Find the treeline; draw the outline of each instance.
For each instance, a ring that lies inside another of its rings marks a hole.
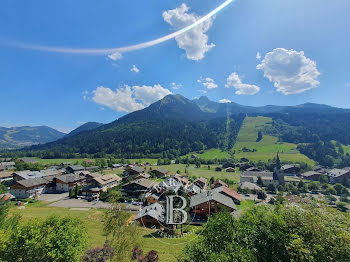
[[[226,144],[226,118],[220,118],[208,120],[191,120],[169,119],[140,120],[133,122],[125,121],[113,126],[108,126],[67,138],[62,139],[55,142],[44,145],[35,146],[20,152],[7,152],[7,155],[11,156],[18,155],[35,156],[48,159],[57,158],[91,157],[98,158],[109,156],[132,159],[143,158],[151,158],[174,159],[179,156],[184,155],[190,152],[203,150],[211,148],[220,148],[224,150],[228,150],[227,145],[232,146],[244,119],[244,115],[231,116],[230,127],[230,143]]]

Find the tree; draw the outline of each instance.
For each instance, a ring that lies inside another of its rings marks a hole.
[[[275,193],[276,192],[276,188],[274,184],[269,184],[267,188],[267,191],[271,193]]]
[[[256,142],[260,142],[262,140],[263,136],[261,131],[259,129],[258,134],[258,136]]]
[[[76,262],[80,261],[81,256],[85,249],[87,243],[86,238],[87,234],[84,226],[79,219],[67,217],[50,216],[44,220],[38,219],[32,219],[26,222],[17,219],[16,222],[11,222],[12,218],[9,221],[13,226],[6,229],[10,232],[7,239],[2,243],[0,243],[3,249],[0,253],[0,261],[47,261],[60,262],[71,261]]]
[[[228,213],[217,213],[207,224],[200,239],[194,243],[188,244],[183,253],[182,261],[189,261],[198,262],[203,261],[242,262],[259,261],[257,262],[274,261],[294,262],[299,261],[312,261],[316,262],[331,261],[348,261],[350,256],[350,233],[348,229],[350,225],[350,219],[348,215],[332,209],[320,208],[311,205],[279,206],[261,206],[246,210],[237,219]]]
[[[130,224],[129,226],[128,221],[131,215],[122,210],[122,206],[118,202],[121,195],[119,191],[117,191],[110,200],[112,203],[112,207],[107,210],[105,217],[104,232],[108,239],[111,246],[114,250],[114,255],[111,259],[111,261],[122,262],[130,261],[130,251],[138,242],[138,231],[136,225]]]
[[[257,184],[260,186],[264,186],[262,178],[259,176],[258,176],[257,180]]]
[[[341,195],[346,194],[348,190],[347,190],[346,186],[345,188],[342,184],[336,183],[338,184],[334,184],[333,187],[336,191],[337,193],[337,195]]]
[[[320,178],[320,183],[323,184],[330,182],[329,181],[327,176],[325,175],[321,175]]]

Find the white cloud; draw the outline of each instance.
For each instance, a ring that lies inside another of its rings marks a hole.
[[[117,52],[114,53],[107,56],[112,60],[116,61],[117,60],[121,60],[123,57],[121,53]]]
[[[261,60],[261,56],[260,52],[257,52],[256,57],[257,60]]]
[[[177,90],[183,87],[182,86],[181,84],[177,84],[174,82],[172,82],[171,85],[172,89]]]
[[[257,65],[257,69],[264,71],[264,76],[270,80],[270,82],[274,82],[274,85],[278,91],[286,95],[301,93],[317,87],[320,83],[317,79],[320,74],[316,66],[316,62],[306,57],[305,56],[303,51],[298,52],[294,50],[289,50],[282,48],[276,48],[271,52],[267,53],[259,65]]]
[[[219,103],[231,103],[231,100],[227,99],[223,99],[219,100]]]
[[[240,95],[253,95],[259,92],[260,90],[260,88],[259,87],[255,85],[247,84],[242,83],[242,81],[239,76],[236,72],[234,72],[227,78],[227,82],[225,86],[227,88],[233,87],[236,89],[235,94]]]
[[[175,37],[176,42],[181,49],[185,50],[187,58],[193,60],[200,60],[204,58],[206,52],[207,52],[215,46],[214,43],[208,44],[208,35],[204,33],[206,33],[212,25],[213,21],[212,17],[189,31]],[[189,7],[184,3],[177,8],[163,12],[163,19],[169,24],[176,30],[181,29],[193,23],[200,18],[200,17],[192,13],[188,13]]]
[[[218,88],[218,86],[213,79],[208,77],[204,78],[200,77],[200,79],[196,81],[201,84],[208,89],[213,89]]]
[[[203,94],[206,94],[207,92],[207,90],[197,90]]]
[[[92,99],[95,102],[99,104],[113,109],[120,112],[131,112],[145,108],[145,107],[171,93],[168,89],[166,89],[159,85],[149,86],[144,85],[142,86],[131,86],[125,85],[125,87],[117,89],[114,91],[109,88],[106,88],[102,86],[97,87],[93,92],[94,95]]]
[[[137,65],[133,65],[131,69],[129,70],[136,73],[140,72],[140,70],[135,66]]]
[[[83,97],[83,100],[88,100],[89,99],[88,94],[89,96],[89,92],[86,90],[85,89],[82,93]]]

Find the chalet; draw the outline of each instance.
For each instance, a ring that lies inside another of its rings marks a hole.
[[[78,172],[86,170],[84,169],[86,168],[80,165],[73,165],[71,166],[66,167],[66,172],[69,173],[73,173],[73,174]]]
[[[158,193],[162,193],[171,192],[171,191],[177,193],[179,189],[183,186],[181,182],[173,177],[170,177],[165,180],[161,182],[156,186],[156,190]]]
[[[264,185],[266,186],[272,184],[276,186],[280,184],[284,184],[284,177],[283,172],[272,172],[262,171],[258,172],[254,171],[253,172],[245,171],[241,174],[240,178],[240,182],[246,182],[257,183],[259,177],[261,178]]]
[[[154,204],[145,207],[138,213],[134,219],[136,221],[140,223],[140,225],[147,227],[154,227],[158,228],[161,227],[161,223],[165,221],[164,214],[164,209],[162,205],[158,203],[154,203]]]
[[[36,197],[44,193],[48,192],[52,192],[54,187],[54,182],[53,184],[54,177],[52,176],[49,176],[45,177],[41,177],[22,180],[17,181],[13,183],[10,187],[10,193],[17,198],[31,198]]]
[[[313,171],[315,171],[322,174],[326,174],[327,172],[327,168],[321,165],[316,165],[313,167]]]
[[[228,167],[224,170],[227,172],[235,172],[235,168],[233,167]]]
[[[234,201],[234,203],[239,205],[241,201],[241,199],[240,194],[239,194],[231,189],[225,186],[221,186],[214,189],[212,189],[212,191],[217,192],[226,196],[230,198]]]
[[[135,176],[134,177],[135,180],[138,179],[144,178],[142,179],[147,179],[151,178],[151,175],[146,173],[141,173]]]
[[[13,178],[12,172],[8,172],[8,171],[6,172],[0,172],[0,183],[3,183],[1,182],[12,180]]]
[[[240,171],[245,171],[249,168],[253,167],[253,166],[247,163],[240,163],[236,164],[236,167],[238,167]]]
[[[150,172],[156,176],[156,177],[161,178],[166,177],[168,175],[169,171],[161,168],[158,168],[153,170]]]
[[[123,165],[121,164],[112,164],[112,168],[114,169],[118,169],[123,167]]]
[[[334,169],[329,170],[327,174],[329,178],[331,184],[332,183],[340,183],[346,186],[350,184],[350,172],[349,170],[339,169],[336,168]]]
[[[123,175],[126,176],[136,176],[140,174],[145,172],[145,169],[142,168],[137,166],[129,165],[128,165],[125,170]]]
[[[30,158],[21,158],[17,160],[23,163],[35,164],[39,162],[38,161],[34,159]]]
[[[284,173],[284,175],[289,176],[294,176],[298,175],[300,171],[300,167],[297,165],[283,165],[281,168],[281,169]]]
[[[321,173],[314,171],[307,171],[309,172],[302,173],[301,176],[303,178],[309,180],[318,181],[320,179]]]
[[[135,198],[137,199],[142,197],[147,191],[157,184],[157,183],[151,180],[145,179],[139,179],[135,180],[123,185],[122,188],[122,194],[124,197]]]
[[[56,191],[59,192],[68,192],[72,189],[73,189],[82,182],[83,178],[78,175],[80,174],[66,174],[68,175],[63,175],[55,178],[56,187]]]
[[[4,193],[6,194],[0,194],[0,202],[2,202],[10,200],[15,198],[12,194],[8,193]]]
[[[15,169],[15,162],[1,162],[0,165],[0,171],[6,171],[10,170]]]
[[[230,212],[237,210],[236,206],[232,199],[232,198],[226,196],[212,190],[211,191],[205,192],[192,196],[190,200],[190,205],[191,213],[195,216],[197,216],[204,217],[218,212],[220,208],[218,207],[223,207],[227,208]]]
[[[217,180],[213,183],[212,188],[215,188],[223,186],[228,187],[228,185],[222,181],[218,179],[219,180]]]
[[[103,175],[100,173],[87,173],[89,174],[85,174],[85,182],[88,183],[92,182],[94,179],[95,178],[100,177]],[[81,176],[81,173],[80,174]]]
[[[93,184],[101,188],[103,192],[105,192],[109,189],[119,185],[122,179],[117,175],[115,174],[108,174],[106,175],[105,175],[93,178],[92,184]]]
[[[253,183],[249,182],[241,182],[240,184],[239,182],[239,187],[242,189],[253,191],[259,192],[262,191],[262,188]]]
[[[249,167],[251,168],[247,168],[246,171],[251,172],[261,172],[261,170],[255,167]]]
[[[205,189],[207,184],[207,179],[202,177],[201,177],[197,179],[192,183],[194,184],[200,188],[203,189]]]
[[[100,187],[97,187],[93,185],[91,185],[84,187],[82,190],[83,195],[85,195],[86,199],[86,200],[91,201],[99,200],[100,194],[102,190]]]
[[[14,181],[18,181],[30,179],[39,178],[46,176],[46,175],[38,171],[33,171],[26,170],[22,171],[17,171],[13,173],[12,174]]]

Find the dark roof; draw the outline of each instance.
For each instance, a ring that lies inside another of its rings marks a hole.
[[[205,192],[192,196],[190,202],[190,206],[191,208],[201,204],[204,203],[206,203],[212,200],[213,200],[221,204],[231,208],[235,210],[237,210],[236,206],[231,198],[224,195],[215,191],[211,190],[212,191]]]
[[[141,173],[145,171],[143,168],[136,166],[134,166],[129,169],[132,170],[136,172]]]
[[[169,171],[165,169],[161,168],[156,168],[158,169],[153,170],[158,172],[167,175],[165,174],[169,173]]]
[[[318,176],[322,175],[318,172],[314,171],[307,171],[309,172],[302,173],[302,177],[308,177],[316,175],[320,175]]]
[[[73,165],[66,168],[67,169],[72,169],[74,171],[78,171],[85,170],[85,167],[84,167],[80,165]]]
[[[142,178],[139,179],[135,180],[128,183],[122,186],[123,187],[124,187],[131,184],[137,184],[141,186],[146,188],[150,188],[154,186],[156,184],[158,184],[154,181]]]
[[[64,175],[57,177],[56,176],[56,180],[59,180],[65,183],[71,183],[79,181],[81,178],[79,174],[67,174],[69,175]]]
[[[51,183],[54,177],[55,176],[50,176],[46,177],[42,177],[30,179],[22,180],[15,182],[18,184],[23,186],[24,187],[29,188],[41,185],[45,185]]]

